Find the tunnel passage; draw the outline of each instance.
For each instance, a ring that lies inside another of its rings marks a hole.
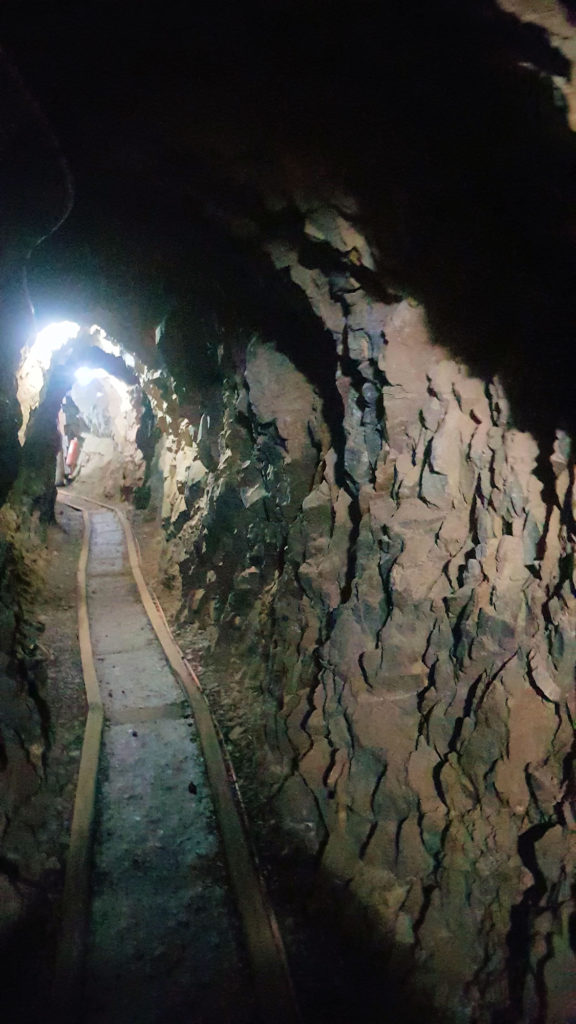
[[[130,499],[136,489],[142,486],[145,472],[143,455],[138,448],[136,439],[139,428],[140,406],[139,388],[135,384],[131,387],[101,368],[81,367],[75,371],[75,383],[61,405],[64,416],[62,456],[62,475],[58,483],[62,484],[72,480],[81,484],[83,493],[114,501]]]
[[[31,255],[27,279],[40,320],[64,316],[102,323],[142,365],[142,413],[135,443],[144,455],[144,477],[132,494],[148,566],[232,750],[288,941],[289,954],[309,1019],[391,1018],[500,1022],[571,1019],[573,962],[575,601],[573,479],[574,313],[572,15],[568,4],[546,3],[544,14],[523,0],[364,4],[342,16],[331,4],[224,5],[181,22],[173,10],[90,12],[92,19],[28,1],[26,26],[13,3],[3,4],[0,28],[48,111],[76,176],[76,204],[66,222]],[[34,418],[22,452],[22,472],[2,513],[7,707],[3,759],[41,792],[43,764],[50,762],[49,678],[42,683],[41,650],[23,633],[34,612],[22,604],[35,496],[53,489],[43,416]],[[2,852],[10,904],[35,872],[19,824],[21,790]],[[55,377],[45,410],[52,429],[66,382]],[[57,25],[54,48],[37,47],[48,26]]]
[[[117,499],[130,495],[144,480],[144,461],[136,443],[142,397],[138,378],[134,372],[134,356],[125,353],[97,325],[89,329],[68,321],[45,326],[27,350],[21,364],[18,380],[18,395],[23,414],[23,421],[20,433],[22,441],[22,469],[15,493],[41,512],[41,518],[51,518],[55,497],[55,483],[62,484],[69,478],[83,478],[84,492]]]

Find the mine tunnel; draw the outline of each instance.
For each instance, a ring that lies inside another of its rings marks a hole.
[[[571,0],[366,0],[344,7],[331,0],[224,0],[206,7],[128,1],[5,0],[0,9],[0,1012],[6,1024],[61,1020],[85,1024],[416,1024],[565,1024],[576,1021],[576,782],[574,762],[576,631],[574,436],[576,429],[576,4]]]

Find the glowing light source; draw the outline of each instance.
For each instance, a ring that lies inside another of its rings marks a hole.
[[[103,368],[90,366],[81,366],[76,369],[75,374],[75,379],[81,386],[85,386],[97,379],[102,379],[110,375]]]
[[[34,358],[45,368],[49,366],[52,354],[71,339],[76,338],[80,330],[80,325],[69,320],[50,324],[38,333],[30,350],[30,355]]]

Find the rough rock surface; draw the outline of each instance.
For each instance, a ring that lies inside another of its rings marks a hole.
[[[18,508],[3,508],[0,514],[0,902],[0,940],[2,944],[22,922],[36,902],[35,883],[46,864],[33,837],[33,823],[25,823],[26,811],[34,820],[34,798],[44,786],[44,758],[47,736],[47,723],[40,693],[46,674],[37,643],[38,634],[30,620],[30,599],[41,554],[36,522],[26,523],[23,531]],[[23,267],[34,246],[55,228],[70,207],[71,193],[69,176],[50,127],[5,54],[0,54],[2,105],[0,113],[0,140],[2,192],[0,279],[0,328],[3,348],[0,369],[0,502],[4,502],[18,472],[21,452],[17,437],[22,417],[16,395],[16,373],[21,350],[32,332],[32,313]]]
[[[540,27],[545,30],[550,41],[567,59],[572,67],[570,77],[557,80],[557,86],[562,89],[568,105],[570,126],[574,130],[576,126],[576,86],[573,66],[576,59],[576,41],[574,31],[574,12],[570,3],[563,3],[559,0],[497,0],[500,7],[520,20]]]
[[[2,675],[2,701],[0,729],[3,741],[0,780],[1,829],[0,834],[1,892],[0,931],[4,984],[3,1009],[7,1021],[39,1019],[46,1011],[46,998],[51,984],[56,936],[58,900],[61,892],[85,717],[85,696],[76,632],[76,572],[82,529],[80,514],[60,508],[48,539],[47,553],[37,547],[35,567],[30,564],[29,550],[25,589],[21,574],[13,582],[21,593],[17,637],[12,658],[4,660]],[[5,582],[2,594],[2,605],[11,594]],[[33,625],[30,597],[35,596]],[[3,642],[7,644],[10,635],[2,631]],[[30,985],[30,970],[34,972],[35,984]]]
[[[329,434],[316,390],[272,344],[252,341],[243,367],[227,385],[224,416],[210,426],[207,408],[197,431],[187,422],[164,441],[164,515],[173,557],[180,563],[185,618],[217,629],[213,657],[222,669],[239,655],[252,686],[258,681],[268,700],[264,734],[272,753],[266,781],[275,794],[272,808],[292,842],[318,859],[319,877],[356,908],[390,972],[401,971],[405,984],[430,993],[438,1018],[485,1022],[508,1007],[509,1020],[563,1020],[572,1009],[565,979],[572,968],[570,895],[576,855],[573,755],[575,629],[576,623],[572,546],[572,462],[570,438],[558,432],[553,451],[540,452],[532,436],[511,426],[506,397],[497,380],[484,384],[430,341],[423,309],[405,300],[387,304],[369,297],[350,276],[337,284],[304,267],[283,247],[282,260],[333,334],[338,360],[336,384],[342,400],[342,446]],[[330,209],[313,212],[336,251],[353,228]],[[200,456],[202,433],[219,430],[218,464]]]

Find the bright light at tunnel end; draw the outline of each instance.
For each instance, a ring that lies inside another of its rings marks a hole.
[[[50,324],[38,332],[30,350],[30,354],[37,358],[39,361],[47,366],[53,353],[64,345],[68,340],[76,338],[80,330],[80,324],[70,321],[64,321]]]
[[[40,331],[29,349],[26,358],[27,362],[41,367],[44,371],[48,370],[53,354],[68,342],[77,338],[81,328],[80,324],[72,321],[62,321],[49,324]],[[120,345],[112,339],[108,337],[103,329],[97,325],[92,325],[89,332],[94,338],[95,345],[104,352],[122,359],[127,367],[135,368],[135,359],[133,355],[124,351]],[[82,386],[86,386],[94,380],[109,376],[108,372],[100,367],[90,366],[79,366],[75,372],[75,380]]]
[[[108,372],[100,367],[86,366],[80,366],[75,371],[75,379],[81,386],[85,386],[97,379],[102,379],[109,376]]]

